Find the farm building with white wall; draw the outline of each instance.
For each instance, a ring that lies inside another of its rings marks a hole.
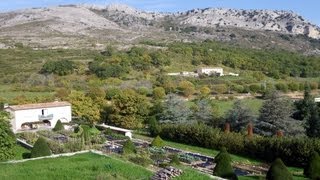
[[[53,128],[56,124],[59,119],[63,123],[67,123],[72,120],[71,109],[71,104],[68,102],[61,102],[55,101],[57,102],[46,103],[30,104],[20,105],[8,106],[4,107],[6,111],[10,113],[11,117],[11,122],[12,128],[14,132],[33,129],[49,129]]]
[[[198,74],[201,75],[216,75],[221,76],[225,75],[223,73],[223,68],[217,67],[213,68],[209,67],[205,67],[203,68],[199,68],[197,71]]]

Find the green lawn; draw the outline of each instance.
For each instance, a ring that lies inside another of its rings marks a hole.
[[[208,175],[203,173],[201,173],[193,169],[184,167],[180,166],[182,167],[178,167],[178,168],[183,170],[183,174],[180,176],[172,179],[175,180],[201,180],[214,179],[212,178]]]
[[[44,179],[48,180],[53,179],[121,179],[130,179],[134,180],[139,179],[149,179],[153,174],[152,172],[140,166],[138,166],[129,162],[125,162],[118,159],[103,156],[91,153],[86,153],[68,157],[63,157],[52,159],[45,159],[30,161],[14,164],[0,164],[0,179],[7,180],[5,179],[11,180],[12,179],[16,180],[35,179]]]
[[[238,179],[241,180],[264,180],[265,178],[265,176],[239,176]],[[306,180],[309,179],[302,176],[295,176],[294,174],[293,179],[294,180]]]
[[[194,146],[178,143],[169,141],[165,141],[165,144],[168,146],[184,150],[197,153],[200,153],[204,155],[213,156],[213,157],[217,155],[219,152],[219,151],[211,149]],[[233,162],[239,162],[249,164],[259,164],[262,162],[254,159],[252,159],[236,155],[231,155]],[[153,138],[149,137],[144,135],[134,134],[134,138],[142,139],[150,141],[152,141]]]
[[[14,148],[14,153],[15,155],[13,159],[15,160],[19,160],[23,159],[23,154],[26,153],[30,153],[30,150],[27,149],[19,145],[16,145]]]
[[[261,108],[263,101],[264,100],[258,99],[244,99],[240,101],[244,102],[242,103],[245,105],[252,111],[254,115],[258,116],[259,112],[260,107]],[[228,101],[220,100],[214,100],[214,101],[219,108],[219,109],[223,115],[224,114],[229,110],[233,108],[232,107],[234,103],[237,100],[226,100]]]

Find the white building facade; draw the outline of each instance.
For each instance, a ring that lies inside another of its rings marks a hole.
[[[201,75],[216,75],[221,76],[225,75],[223,73],[223,68],[218,67],[214,68],[207,67],[205,68],[199,68],[197,71],[198,74]]]
[[[49,129],[53,128],[56,124],[59,119],[63,123],[69,123],[72,119],[72,115],[71,104],[68,102],[52,102],[50,103],[46,103],[30,104],[10,106],[5,107],[5,110],[11,114],[11,122],[12,128],[14,132],[32,129]]]

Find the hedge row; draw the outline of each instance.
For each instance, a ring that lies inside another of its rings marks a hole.
[[[320,139],[299,138],[293,137],[264,137],[258,136],[248,137],[247,135],[238,133],[226,133],[214,128],[201,124],[183,124],[179,125],[167,124],[162,124],[161,129],[160,136],[165,139],[177,142],[198,146],[219,150],[222,147],[227,148],[228,152],[252,158],[257,158],[269,162],[271,162],[278,157],[280,158],[288,165],[300,167],[304,167],[313,151],[320,151]]]

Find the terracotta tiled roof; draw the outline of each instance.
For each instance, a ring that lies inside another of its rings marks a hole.
[[[7,109],[11,109],[15,111],[20,110],[37,109],[44,108],[61,107],[66,106],[70,106],[72,105],[68,102],[64,101],[60,102],[56,102],[44,103],[31,104],[17,105],[7,107]]]

